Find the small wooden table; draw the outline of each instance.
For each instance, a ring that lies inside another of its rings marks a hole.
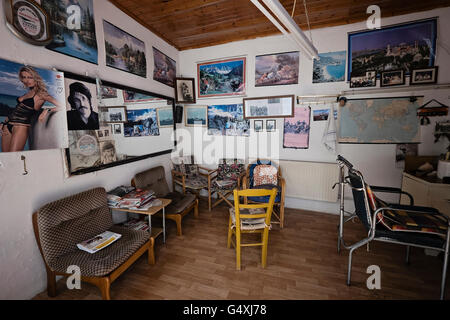
[[[163,235],[163,242],[165,243],[166,234],[165,229],[165,207],[169,205],[172,201],[171,199],[159,198],[157,198],[163,202],[160,206],[152,206],[145,210],[139,210],[126,208],[122,208],[110,207],[110,209],[129,213],[128,212],[146,215],[148,215],[149,221],[149,231],[151,235],[151,237],[155,238],[161,234],[162,231]],[[163,222],[163,226],[162,230],[159,228],[155,228],[152,230],[151,220],[151,216],[159,212],[162,208]]]

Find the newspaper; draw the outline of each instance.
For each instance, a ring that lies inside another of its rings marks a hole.
[[[86,240],[81,243],[77,244],[77,247],[82,250],[86,251],[90,253],[94,253],[106,247],[114,242],[120,238],[121,238],[121,234],[118,234],[110,231],[106,231],[90,239]]]

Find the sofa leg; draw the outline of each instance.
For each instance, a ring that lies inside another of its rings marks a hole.
[[[196,199],[194,209],[194,217],[197,218],[198,218],[198,206],[199,202],[198,199]]]
[[[47,268],[47,293],[49,297],[55,297],[56,295],[56,276],[54,272]]]
[[[151,237],[150,240],[150,244],[148,250],[148,264],[154,265],[155,263],[154,245],[154,238]]]
[[[180,214],[179,213],[176,217],[176,221],[175,219],[177,230],[177,236],[182,236],[182,229],[181,222],[182,218]]]
[[[110,291],[110,282],[109,278],[105,277],[103,279],[102,277],[97,285],[99,288],[101,292],[102,298],[104,300],[111,300]]]

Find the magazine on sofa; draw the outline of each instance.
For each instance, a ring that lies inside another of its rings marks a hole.
[[[78,248],[82,250],[86,251],[90,253],[94,253],[108,246],[117,240],[121,238],[121,234],[118,234],[110,231],[106,231],[90,239],[84,241],[78,244],[77,245]]]

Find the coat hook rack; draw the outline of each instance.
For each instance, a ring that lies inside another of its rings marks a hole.
[[[28,173],[27,169],[26,168],[26,160],[25,156],[22,155],[21,158],[22,161],[23,159],[24,163],[24,171],[23,175],[27,175]]]

